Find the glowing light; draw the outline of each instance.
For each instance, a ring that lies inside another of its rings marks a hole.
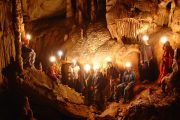
[[[132,63],[130,62],[126,62],[125,65],[125,67],[129,68],[132,67]]]
[[[87,72],[90,71],[91,67],[89,64],[87,64],[84,66],[84,70]]]
[[[59,54],[57,55],[61,57],[63,54],[63,53],[60,49],[57,54]]]
[[[50,59],[50,62],[54,63],[56,61],[56,57],[54,56],[50,56],[49,61]]]
[[[99,64],[95,64],[93,67],[94,70],[96,70],[100,69],[100,65]]]
[[[143,41],[148,41],[149,40],[149,36],[147,35],[145,35],[142,37]]]
[[[164,36],[160,38],[160,42],[163,44],[165,44],[168,40],[169,39],[165,36]]]
[[[26,34],[26,39],[29,40],[31,39],[31,35],[30,34]]]
[[[112,60],[113,59],[109,56],[107,57],[106,58],[107,62],[111,62]]]
[[[74,59],[72,60],[73,64],[76,64],[78,62],[76,61],[78,60]]]

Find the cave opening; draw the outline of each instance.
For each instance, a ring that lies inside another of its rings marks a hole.
[[[180,34],[179,15],[179,4],[177,1],[157,0],[146,1],[146,0],[46,0],[1,0],[0,5],[0,105],[0,119],[5,120],[9,119],[36,120],[70,120],[96,120],[108,119],[133,120],[163,120],[180,119],[179,112],[180,114],[180,88]]]

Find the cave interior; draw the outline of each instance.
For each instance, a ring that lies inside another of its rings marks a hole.
[[[180,43],[180,0],[0,0],[0,107],[0,120],[98,120],[180,120],[180,59],[179,55]],[[127,79],[127,81],[134,80],[132,86],[130,83],[121,85]],[[168,53],[168,66],[164,61]],[[168,43],[169,47],[167,53],[164,47]],[[127,78],[126,71],[131,76]],[[164,90],[162,85],[166,85],[166,89]],[[166,82],[171,80],[176,82]],[[109,67],[113,67],[112,71]],[[126,87],[128,91],[126,94]]]

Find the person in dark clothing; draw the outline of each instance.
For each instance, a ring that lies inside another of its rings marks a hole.
[[[119,76],[120,78],[120,73],[118,69],[119,68],[117,68],[114,66],[113,66],[112,62],[108,62],[107,73],[107,78],[109,79],[109,83],[110,87],[109,90],[109,95],[108,99],[111,100],[113,99],[115,88],[118,82]]]
[[[80,82],[80,67],[79,66],[76,62],[76,60],[74,60],[72,64],[71,64],[69,68],[70,74],[70,78],[69,83],[70,81],[70,86],[76,90],[78,92],[80,92],[80,88],[79,90],[80,86],[79,84]]]
[[[117,86],[115,96],[114,96],[116,100],[118,100],[119,94],[117,94],[119,90],[120,93],[120,96],[124,97],[123,98],[123,102],[127,102],[125,101],[129,98],[130,94],[130,88],[131,90],[135,83],[135,74],[131,67],[131,66],[130,62],[129,65],[126,66],[126,70],[123,75],[121,83],[118,85]]]
[[[148,43],[149,37],[145,35],[144,37],[143,35],[143,41],[140,47],[140,64],[139,68],[140,72],[140,80],[142,81],[147,80],[152,81],[153,77],[152,79],[152,74],[154,74],[153,71],[153,54],[151,45]]]
[[[94,71],[95,72],[93,78],[94,93],[94,100],[96,107],[98,110],[102,110],[103,109],[104,99],[104,89],[105,83],[104,85],[105,82],[104,77],[102,73],[102,71],[101,73],[99,68]]]
[[[82,75],[82,93],[85,97],[85,102],[88,106],[89,105],[93,103],[93,89],[94,91],[93,84],[92,75],[90,70],[85,70]]]

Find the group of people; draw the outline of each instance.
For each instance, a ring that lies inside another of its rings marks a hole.
[[[53,63],[50,67],[50,72],[48,72],[49,76],[54,79],[57,83],[60,83],[65,84],[72,88],[73,88],[78,92],[82,93],[85,97],[88,104],[92,104],[93,102],[100,107],[105,99],[106,98],[110,101],[119,101],[119,98],[123,97],[123,102],[125,102],[131,98],[133,94],[133,87],[135,84],[136,75],[132,68],[131,63],[127,63],[126,67],[124,72],[117,67],[112,61],[107,62],[107,67],[103,70],[99,68],[93,69],[95,70],[89,69],[87,70],[78,64],[76,60],[72,60],[74,61],[67,68],[67,72],[62,72],[65,70],[63,69],[57,69],[57,66],[61,66],[59,68],[63,67],[63,64],[59,64]],[[140,80],[142,82],[147,80],[151,82],[156,79],[154,74],[157,74],[156,68],[154,68],[155,66],[152,48],[150,44],[148,42],[148,38],[144,39],[141,45],[140,46],[140,62],[139,66]],[[167,74],[172,72],[172,68],[174,52],[169,42],[170,41],[168,41],[164,43],[163,48],[163,52],[162,59],[159,76],[158,80],[158,84],[162,84],[163,79]],[[67,77],[63,78],[63,77],[65,73]]]
[[[74,89],[78,92],[83,94],[85,97],[85,102],[88,104],[93,104],[97,105],[97,108],[101,108],[103,107],[103,103],[106,99],[110,101],[118,101],[120,97],[122,97],[124,101],[128,100],[131,95],[129,95],[135,83],[135,73],[132,68],[131,62],[127,62],[126,68],[124,72],[117,67],[112,61],[108,61],[107,64],[107,68],[103,69],[102,69],[98,66],[95,68],[90,70],[91,66],[87,64],[84,67],[84,68],[80,65],[78,64],[76,60],[73,60],[71,64],[66,67],[67,72],[62,72],[66,69],[61,69],[61,74],[60,76],[60,72],[57,68],[58,64],[56,62],[52,62],[50,66],[48,71],[48,75],[53,79],[54,79],[56,83],[60,83],[65,84]],[[58,68],[63,68],[63,64]],[[64,76],[68,76],[64,78],[63,79]]]
[[[157,79],[157,84],[162,87],[162,91],[163,93],[167,92],[166,89],[169,86],[177,86],[179,85],[180,88],[180,85],[178,81],[177,81],[180,74],[179,68],[180,64],[180,48],[178,48],[175,50],[174,51],[168,40],[163,41],[162,54],[160,65],[159,77]],[[140,70],[139,68],[140,74],[140,81],[149,80],[151,81],[156,79],[155,74],[157,74],[157,71],[155,71],[159,68],[155,68],[155,66],[152,48],[150,44],[148,44],[148,38],[146,35],[143,40],[143,42],[140,47]]]
[[[85,102],[88,104],[95,104],[101,110],[103,106],[103,102],[107,100],[112,101],[119,101],[120,98],[123,98],[123,102],[125,102],[131,98],[133,94],[133,87],[135,84],[136,75],[134,71],[130,62],[125,63],[125,70],[120,70],[112,61],[108,61],[106,69],[101,69],[99,66],[94,69],[89,69],[92,67],[89,65],[85,65],[84,68],[74,59],[70,65],[63,61],[61,58],[62,53],[60,53],[60,57],[56,61],[55,58],[51,58],[51,61],[47,71],[48,76],[57,84],[61,83],[67,85],[72,88],[76,91],[83,94],[85,97]],[[166,79],[168,78],[173,79],[179,75],[180,55],[180,50],[178,47],[175,52],[175,53],[168,40],[163,45],[163,51],[160,69],[158,80],[158,82],[162,87],[163,92],[166,92],[166,88],[172,81]],[[140,62],[139,66],[140,80],[142,82],[146,80],[151,81],[155,79],[154,75],[156,71],[155,72],[154,64],[155,66],[152,48],[148,41],[147,35],[143,40],[142,44],[140,46]],[[32,67],[34,64],[36,55],[33,49],[29,48],[26,44],[23,44],[22,51],[23,63],[25,67]]]

